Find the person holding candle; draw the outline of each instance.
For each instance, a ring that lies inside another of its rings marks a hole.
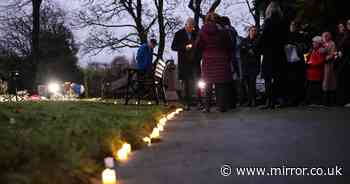
[[[210,13],[206,16],[205,23],[201,30],[198,38],[196,42],[196,46],[201,50],[203,55],[202,72],[202,78],[207,84],[206,88],[207,92],[206,97],[205,112],[210,112],[211,104],[211,100],[212,86],[215,85],[215,89],[216,103],[220,112],[226,112],[229,108],[230,102],[227,97],[231,91],[232,75],[231,65],[232,49],[232,44],[229,32],[225,29],[219,26],[220,16],[214,13]]]
[[[174,39],[171,46],[172,50],[177,52],[178,56],[178,78],[181,82],[184,90],[184,94],[182,95],[184,103],[186,107],[185,110],[189,110],[192,103],[192,95],[194,92],[195,87],[195,83],[199,77],[200,73],[200,57],[198,53],[194,47],[194,43],[196,39],[197,35],[195,28],[195,23],[193,18],[188,18],[184,28],[176,32]]]
[[[324,75],[324,65],[325,67],[327,53],[325,48],[323,48],[323,44],[322,37],[318,36],[317,36],[312,39],[313,43],[313,49],[310,55],[307,59],[306,61],[307,67],[307,81],[308,85],[307,87],[306,104],[310,105],[311,104],[317,105],[321,105],[322,91],[322,82]]]

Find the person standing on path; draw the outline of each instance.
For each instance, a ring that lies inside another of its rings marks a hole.
[[[229,108],[231,109],[235,109],[238,101],[238,95],[239,79],[238,77],[239,73],[238,59],[236,55],[238,50],[237,43],[238,34],[236,30],[232,25],[230,20],[229,17],[225,16],[221,18],[221,24],[224,28],[229,33],[232,46],[231,54],[230,59],[231,57],[231,66],[232,76],[231,89],[230,95],[228,95],[228,97],[230,101]]]
[[[338,93],[337,95],[338,99],[336,100],[340,101],[337,103],[340,105],[345,105],[349,103],[350,103],[350,87],[349,83],[350,75],[350,18],[346,23],[346,35],[340,51],[341,51],[341,63],[338,67],[337,89]]]
[[[172,50],[177,52],[178,56],[178,78],[182,83],[184,94],[182,95],[184,103],[186,107],[185,110],[189,110],[192,103],[192,95],[195,89],[195,83],[198,79],[200,75],[200,57],[194,46],[195,41],[197,37],[197,33],[195,29],[195,23],[193,18],[188,18],[184,28],[176,32],[174,39],[171,46]]]
[[[206,18],[205,23],[202,28],[200,32],[199,36],[196,42],[197,47],[201,50],[203,55],[202,72],[202,77],[204,81],[208,84],[206,88],[207,92],[207,99],[205,111],[210,113],[211,103],[211,98],[212,86],[215,85],[216,103],[220,112],[224,112],[228,110],[230,101],[226,99],[228,99],[228,95],[230,95],[232,79],[231,63],[232,51],[232,45],[229,32],[220,25],[220,16],[214,13],[209,13]]]
[[[325,32],[322,34],[322,38],[324,43],[324,49],[325,47],[327,53],[325,66],[324,67],[324,77],[323,81],[322,88],[324,92],[324,105],[329,106],[334,105],[336,101],[336,76],[334,68],[335,61],[335,57],[337,52],[337,49],[335,44],[332,40],[332,36],[330,32]]]
[[[322,48],[323,44],[322,37],[318,36],[317,36],[312,39],[313,43],[313,49],[310,56],[307,60],[306,62],[307,66],[307,85],[306,104],[309,105],[321,105],[322,93],[322,81],[324,77],[324,68],[327,52],[326,54],[326,49]]]
[[[253,26],[249,28],[248,33],[248,37],[242,40],[242,42],[240,47],[242,66],[243,75],[243,79],[244,85],[248,94],[248,106],[255,107],[256,103],[255,99],[256,97],[256,81],[257,77],[260,72],[260,54],[258,53],[257,46],[257,31],[255,26]]]
[[[288,60],[287,67],[287,89],[286,91],[287,95],[288,105],[292,106],[296,106],[305,99],[306,71],[306,67],[304,59],[304,54],[310,50],[309,44],[305,36],[300,31],[300,27],[298,23],[293,20],[290,25],[290,31],[288,37],[288,41],[286,47],[285,47],[287,55]]]
[[[262,75],[265,81],[266,94],[267,100],[266,105],[262,109],[274,108],[277,99],[280,98],[280,105],[284,105],[285,102],[282,100],[285,95],[286,72],[287,60],[284,48],[287,42],[288,34],[288,26],[287,22],[284,18],[282,11],[279,5],[276,1],[272,1],[267,8],[266,13],[266,17],[261,37],[259,43],[259,47],[263,56],[262,69]]]

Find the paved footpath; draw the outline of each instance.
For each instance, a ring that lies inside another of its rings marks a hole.
[[[349,183],[350,169],[349,161],[350,153],[350,109],[336,108],[329,109],[323,108],[308,108],[295,108],[270,111],[264,111],[245,108],[226,113],[215,113],[205,114],[198,112],[185,112],[175,120],[168,123],[166,130],[162,135],[162,142],[155,144],[148,148],[133,152],[129,160],[119,166],[118,173],[120,184],[305,184],[336,184]],[[235,167],[264,167],[268,169],[272,167],[289,167],[342,167],[343,177],[329,176],[316,177],[308,176],[237,176]],[[220,173],[221,166],[226,164],[232,167],[232,175],[224,177]]]

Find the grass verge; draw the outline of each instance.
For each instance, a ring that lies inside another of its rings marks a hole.
[[[158,106],[130,106],[84,102],[41,102],[35,103],[30,102],[19,104],[0,104],[0,183],[23,184],[86,184],[91,183],[91,178],[99,178],[103,167],[103,161],[104,157],[112,155],[121,145],[123,140],[130,143],[134,149],[140,148],[144,145],[142,138],[150,133],[163,112],[168,111],[164,107]]]

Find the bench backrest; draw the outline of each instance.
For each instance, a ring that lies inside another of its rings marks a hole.
[[[166,63],[162,60],[160,59],[157,61],[156,62],[154,70],[154,76],[156,80],[163,80],[165,74],[166,68]]]

